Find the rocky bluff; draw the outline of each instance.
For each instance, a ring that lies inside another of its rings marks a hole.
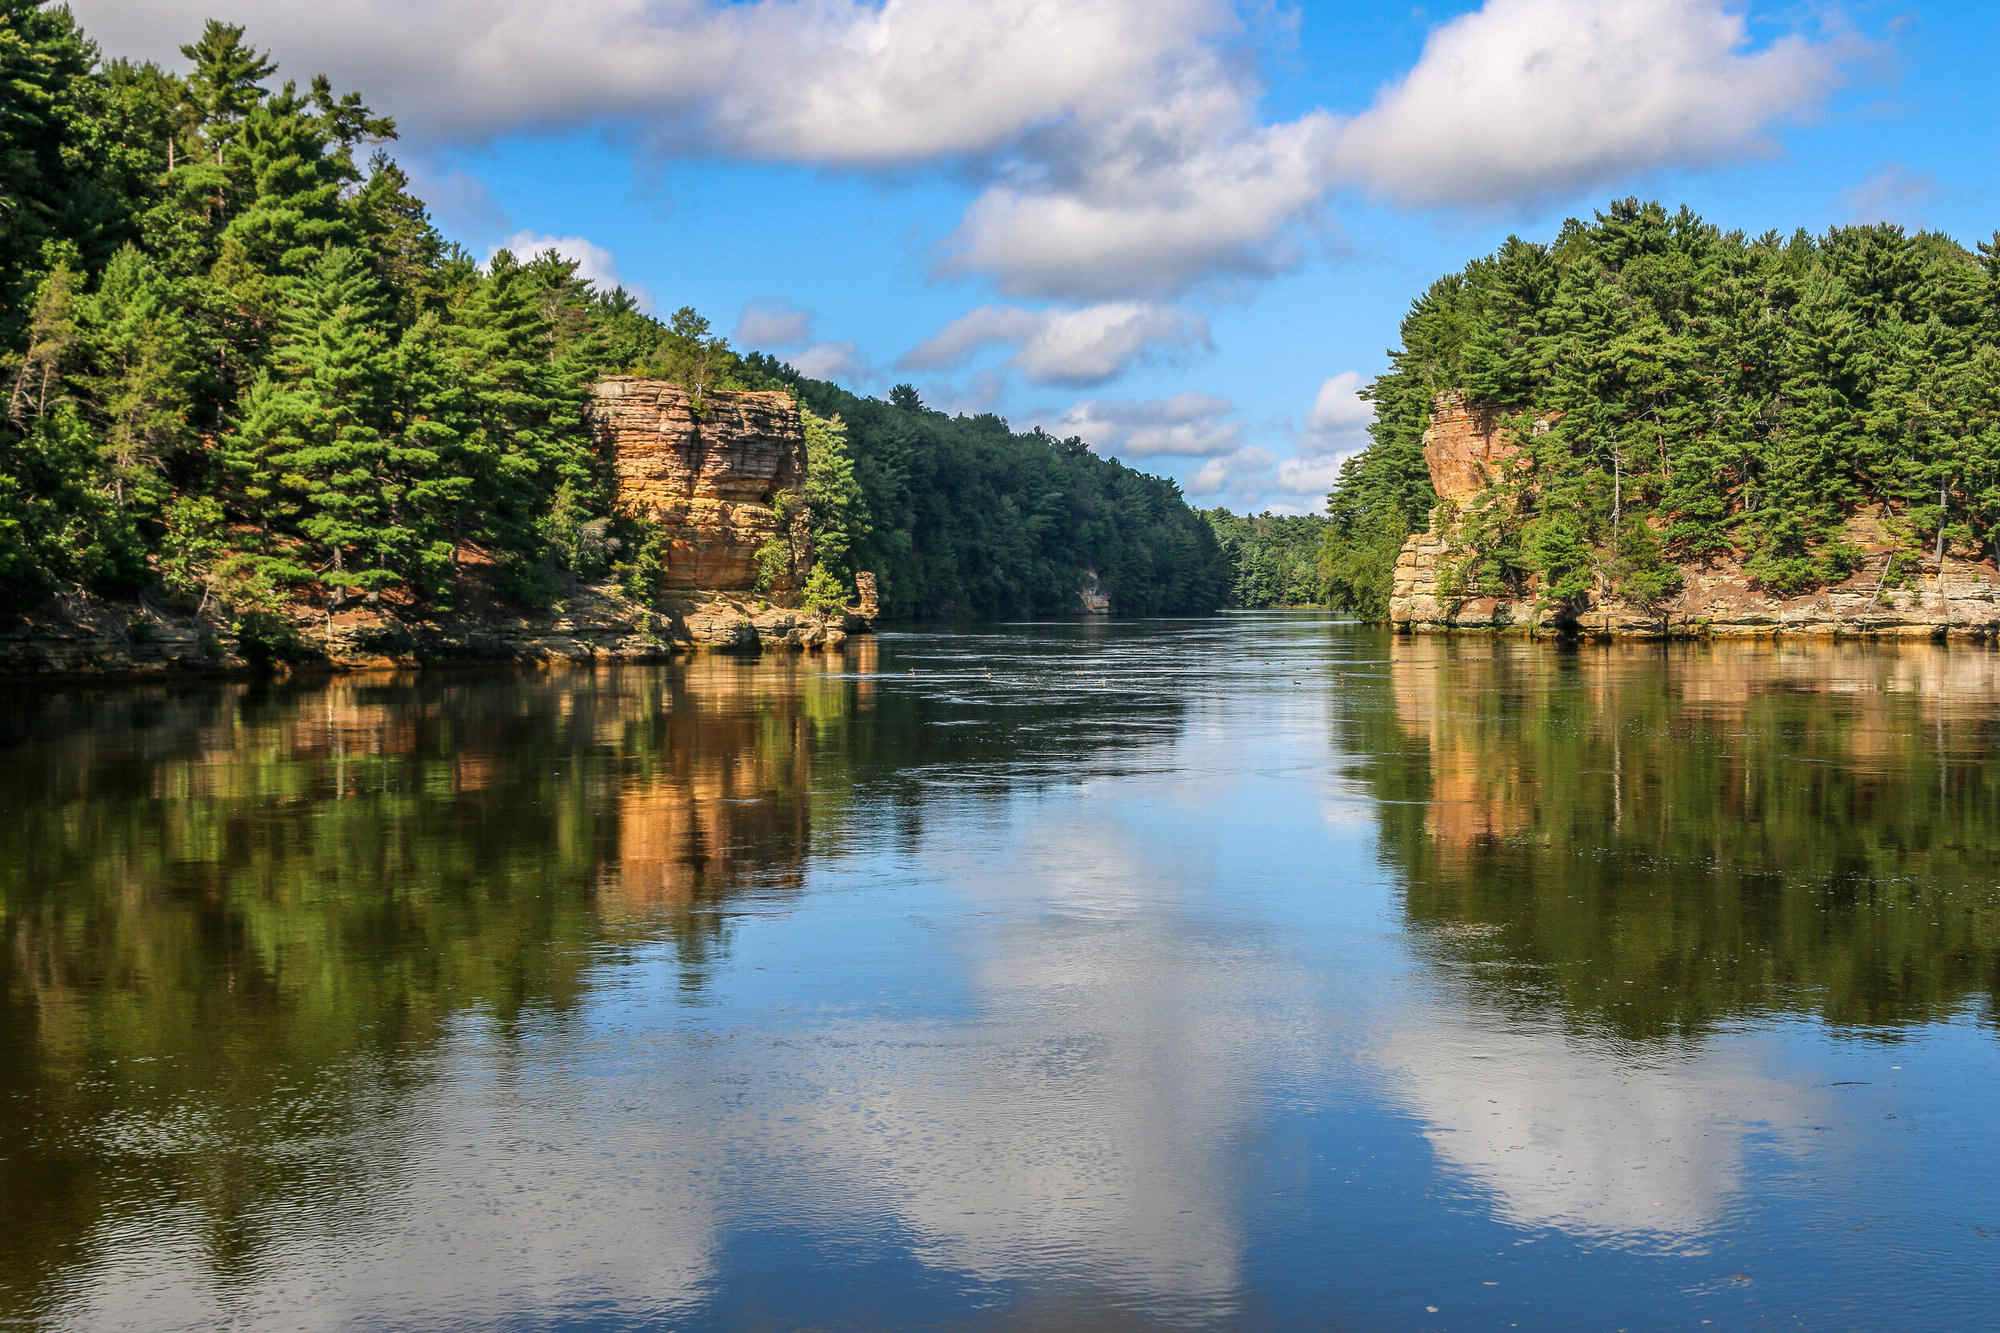
[[[295,609],[288,655],[269,668],[342,671],[413,667],[448,661],[555,663],[648,662],[694,648],[820,650],[835,648],[870,628],[877,609],[873,574],[857,574],[858,605],[829,615],[772,606],[748,595],[756,579],[758,549],[783,529],[776,505],[783,494],[802,492],[807,469],[806,441],[797,404],[784,392],[708,393],[698,414],[683,388],[663,382],[620,376],[597,383],[585,410],[615,479],[614,505],[665,528],[669,539],[662,605],[636,604],[612,581],[576,586],[546,609],[513,606],[472,585],[452,608],[429,611],[354,600],[334,615],[304,601]],[[180,672],[242,673],[253,669],[218,602],[190,615],[139,604],[84,601],[0,627],[0,675],[161,675]]]
[[[1404,632],[1472,629],[1644,637],[1831,635],[1994,638],[2000,634],[2000,568],[1967,552],[1947,552],[1941,564],[1925,556],[1913,576],[1891,587],[1889,572],[1893,556],[1916,557],[1888,528],[1893,515],[1877,506],[1855,512],[1846,520],[1844,539],[1861,554],[1855,573],[1843,583],[1787,598],[1760,587],[1731,559],[1679,565],[1683,588],[1664,604],[1645,608],[1599,588],[1578,609],[1546,606],[1532,582],[1520,598],[1469,596],[1453,586],[1452,569],[1460,558],[1456,517],[1502,480],[1522,446],[1500,409],[1448,392],[1436,398],[1423,439],[1423,455],[1440,504],[1431,512],[1429,531],[1412,534],[1403,544],[1392,576],[1390,623]],[[1546,430],[1554,418],[1535,418],[1534,430]]]
[[[668,587],[681,592],[749,590],[756,579],[756,551],[783,530],[775,505],[781,493],[802,491],[807,467],[805,439],[797,404],[783,392],[708,392],[697,413],[687,391],[675,384],[632,377],[613,377],[595,384],[587,411],[615,477],[615,506],[665,528],[669,538],[666,580]]]

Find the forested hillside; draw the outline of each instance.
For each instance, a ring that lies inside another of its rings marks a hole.
[[[1596,587],[1645,605],[1672,594],[1688,564],[1734,561],[1760,586],[1784,595],[1844,578],[1856,557],[1841,525],[1862,506],[1877,509],[1912,571],[1950,550],[1991,555],[2000,536],[2000,235],[1970,252],[1949,238],[1881,225],[1836,228],[1823,235],[1725,232],[1688,212],[1627,199],[1543,244],[1516,239],[1435,284],[1411,306],[1390,370],[1374,384],[1373,445],[1346,465],[1332,494],[1325,560],[1335,603],[1383,616],[1392,566],[1402,538],[1425,522],[1434,499],[1420,449],[1434,395],[1453,389],[1516,413],[1524,450],[1510,480],[1457,520],[1458,581],[1468,595],[1519,595],[1532,583],[1551,604],[1573,603]]]
[[[1318,515],[1294,516],[1270,514],[1243,517],[1223,508],[1200,511],[1213,530],[1230,576],[1226,605],[1238,608],[1313,607],[1324,603],[1319,557],[1328,520]]]
[[[842,575],[874,569],[889,614],[999,615],[1075,609],[1079,583],[1093,570],[1120,611],[1193,610],[1217,604],[1225,581],[1211,533],[1172,485],[1093,455],[1081,441],[1013,433],[997,417],[945,418],[900,389],[891,403],[857,397],[762,357],[739,358],[692,309],[655,321],[624,290],[598,290],[559,254],[475,256],[441,234],[384,146],[396,138],[394,120],[321,78],[292,83],[234,26],[212,22],[184,50],[187,73],[102,58],[64,9],[0,0],[0,394],[0,612],[19,612],[63,594],[154,598],[186,608],[223,608],[239,622],[362,598],[418,610],[450,604],[469,578],[522,605],[547,605],[578,581],[615,574],[643,594],[659,548],[610,516],[606,470],[581,413],[589,383],[608,372],[637,372],[708,389],[790,387],[819,415],[808,424],[824,451],[808,499],[822,561]]]

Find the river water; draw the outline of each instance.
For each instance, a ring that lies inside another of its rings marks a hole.
[[[662,668],[0,693],[0,1327],[817,1327],[1958,1328],[1990,1326],[1999,1297],[2000,654],[1963,647],[1582,646],[1406,639],[1306,615],[887,634],[828,660],[710,658]]]

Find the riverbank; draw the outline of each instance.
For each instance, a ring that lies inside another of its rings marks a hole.
[[[816,652],[840,648],[850,636],[873,631],[866,607],[821,616],[733,594],[694,594],[651,608],[625,597],[613,584],[587,586],[549,610],[528,610],[487,605],[473,611],[416,617],[359,605],[329,616],[301,617],[248,630],[212,607],[193,613],[136,602],[66,598],[0,628],[0,679],[138,678],[348,673],[469,663],[586,664],[658,662],[694,652]]]
[[[1924,563],[1899,582],[1891,576],[1896,550],[1855,521],[1849,534],[1863,553],[1856,571],[1842,583],[1786,598],[1759,587],[1733,562],[1681,567],[1682,586],[1674,596],[1651,608],[1613,597],[1592,597],[1586,607],[1572,611],[1544,606],[1535,598],[1457,597],[1449,589],[1448,569],[1454,553],[1450,527],[1438,522],[1431,531],[1411,535],[1400,552],[1392,580],[1389,622],[1403,632],[1499,631],[1543,637],[1695,638],[1772,637],[1946,639],[1993,642],[2000,633],[2000,571],[1992,563],[1946,555],[1941,571],[1936,563]]]

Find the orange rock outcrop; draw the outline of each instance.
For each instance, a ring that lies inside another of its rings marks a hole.
[[[1502,424],[1503,413],[1492,406],[1468,401],[1463,394],[1447,393],[1437,397],[1421,444],[1434,489],[1441,501],[1461,500],[1486,488],[1501,478],[1501,465],[1521,452],[1513,431]]]
[[[781,493],[802,490],[806,471],[805,439],[797,403],[783,392],[708,392],[697,415],[686,390],[675,384],[633,377],[612,377],[596,384],[588,411],[613,466],[618,508],[663,525],[669,536],[665,585],[683,591],[733,591],[751,588],[757,573],[756,551],[782,530],[774,505]]]

